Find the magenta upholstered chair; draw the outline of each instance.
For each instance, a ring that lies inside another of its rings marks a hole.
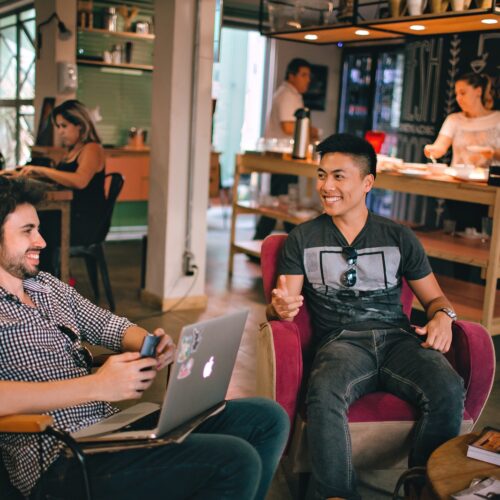
[[[295,472],[305,472],[309,470],[304,429],[306,424],[302,395],[307,377],[307,366],[311,359],[310,345],[312,334],[309,315],[306,302],[293,322],[273,321],[263,324],[259,330],[257,364],[258,368],[257,385],[259,394],[275,399],[287,411],[292,425],[291,438],[287,452],[293,463]],[[362,469],[380,469],[405,467],[416,411],[411,405],[391,394],[383,392],[376,392],[367,395],[352,404],[349,410],[349,420],[352,442],[354,465]],[[464,321],[458,321],[454,323],[452,348],[446,356],[463,379],[467,390],[462,428],[463,433],[471,431],[486,402],[493,383],[495,364],[494,350],[490,335],[480,324]],[[262,245],[261,262],[265,295],[268,303],[277,278],[277,264],[287,235],[273,235],[266,238]],[[410,315],[413,295],[406,282],[403,287],[402,301],[405,314]]]

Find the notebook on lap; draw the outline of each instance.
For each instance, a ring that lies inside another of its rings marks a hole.
[[[153,403],[140,403],[129,408],[98,423],[73,433],[72,437],[78,441],[90,444],[131,441],[143,441],[170,438],[178,442],[205,419],[223,409],[225,405],[225,398],[248,314],[246,310],[187,326],[182,329],[166,392],[161,407]]]

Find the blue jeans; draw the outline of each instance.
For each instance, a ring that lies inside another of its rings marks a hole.
[[[136,500],[142,498],[175,499],[249,499],[264,499],[283,451],[289,432],[289,418],[280,406],[269,400],[254,398],[229,401],[223,412],[207,420],[181,443],[152,448],[91,455],[87,456],[87,467],[90,477],[93,499],[105,499]],[[58,499],[81,498],[82,478],[75,459],[60,457],[44,475],[42,488]]]
[[[337,496],[350,499],[360,498],[356,490],[356,479],[352,461],[351,445],[347,416],[348,407],[363,395],[379,390],[391,393],[413,404],[419,411],[420,416],[415,428],[409,460],[409,466],[424,465],[432,451],[444,442],[458,435],[462,419],[464,403],[464,382],[440,352],[421,347],[422,338],[398,328],[357,332],[344,330],[337,337],[320,348],[316,354],[312,367],[307,396],[308,439],[313,473],[317,487],[317,498],[324,498]]]

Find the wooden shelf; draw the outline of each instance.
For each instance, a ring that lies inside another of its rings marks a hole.
[[[426,232],[414,230],[415,233],[424,247],[428,256],[441,259],[470,265],[483,268],[486,268],[488,264],[490,248],[489,242],[481,242],[481,240],[473,240],[445,234],[441,231]]]
[[[364,20],[359,16],[351,22],[336,23],[325,26],[311,26],[297,30],[278,31],[274,32],[264,31],[262,24],[260,30],[262,34],[270,37],[307,43],[321,45],[341,42],[346,43],[367,43],[377,40],[397,39],[409,35],[417,37],[465,32],[496,31],[500,27],[500,8],[495,6],[487,9],[469,9],[462,11],[452,11],[436,14],[432,13],[415,16],[403,16],[396,18],[372,19]],[[481,22],[485,19],[497,19],[499,23],[493,24],[485,24]],[[410,27],[416,24],[424,26],[424,30],[416,31]],[[362,36],[356,33],[361,29],[368,30],[369,34]],[[305,39],[305,35],[315,35],[316,39]],[[364,7],[358,0],[358,8]]]
[[[447,298],[449,299],[457,313],[459,319],[481,322],[482,316],[484,291],[484,286],[477,284],[468,282],[445,276],[437,275],[437,279]],[[495,318],[500,316],[500,291],[496,291],[496,305],[494,314]],[[413,305],[414,309],[423,310],[421,304],[415,299]],[[494,328],[490,330],[491,335],[500,334],[500,329]]]
[[[494,31],[499,29],[500,25],[500,9],[496,8],[493,13],[491,10],[478,9],[474,9],[457,12],[452,12],[437,14],[426,14],[419,16],[415,16],[400,18],[392,18],[376,21],[367,21],[361,24],[377,29],[386,29],[403,35],[424,36],[476,31]],[[485,24],[480,21],[487,18],[497,20],[498,24]],[[424,26],[424,30],[416,31],[409,28],[416,24]]]
[[[93,33],[106,36],[118,37],[131,39],[148,40],[155,40],[155,34],[145,34],[133,32],[112,31],[103,29],[95,28],[78,28],[78,31],[82,33]]]
[[[375,40],[383,40],[401,38],[402,34],[371,28],[369,36],[361,36],[355,33],[364,27],[349,25],[344,26],[340,25],[335,27],[320,28],[307,30],[273,34],[268,35],[276,38],[294,41],[298,41],[316,44],[318,45],[342,42],[363,42]],[[306,40],[304,37],[311,34],[317,36],[317,39],[313,41]]]
[[[98,66],[114,68],[123,69],[129,69],[145,71],[153,71],[154,67],[151,65],[134,64],[126,63],[116,64],[110,63],[106,63],[102,61],[98,61],[82,59],[77,59],[77,63],[83,65]]]
[[[298,217],[289,212],[287,206],[283,205],[276,207],[268,207],[262,206],[254,202],[238,202],[235,207],[240,213],[255,214],[261,215],[291,223],[296,225],[305,222],[320,214],[318,213],[310,217]]]

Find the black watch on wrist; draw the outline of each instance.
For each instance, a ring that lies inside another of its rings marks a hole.
[[[457,320],[457,314],[452,309],[444,307],[445,308],[441,308],[436,311],[435,314],[440,311],[443,312],[450,317],[453,321]]]

